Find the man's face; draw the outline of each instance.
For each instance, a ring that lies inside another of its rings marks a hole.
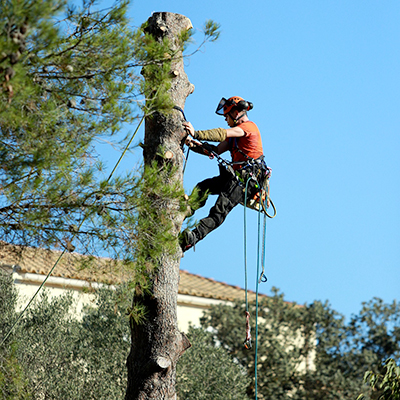
[[[235,125],[235,124],[234,120],[230,114],[231,113],[228,113],[224,115],[226,121],[229,127],[234,127]]]

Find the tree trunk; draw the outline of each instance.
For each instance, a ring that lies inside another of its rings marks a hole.
[[[156,260],[151,260],[155,267],[155,272],[151,274],[152,293],[140,295],[140,303],[146,307],[147,314],[145,322],[141,325],[131,321],[131,331],[132,337],[131,350],[127,360],[128,376],[128,385],[126,395],[126,400],[167,399],[176,399],[175,385],[176,379],[176,365],[179,358],[190,345],[184,333],[179,332],[177,324],[177,300],[181,251],[177,245],[176,255],[171,255],[166,252]],[[182,115],[178,110],[168,114],[156,113],[146,120],[145,132],[144,155],[145,165],[149,165],[155,160],[161,165],[166,162],[178,167],[169,181],[164,183],[169,184],[178,180],[182,182],[182,171],[183,157],[181,144],[184,137],[184,133],[182,125]],[[148,21],[147,31],[160,40],[166,36],[173,50],[178,50],[177,38],[180,33],[192,27],[190,20],[184,16],[177,14],[163,12],[153,14]],[[174,104],[183,109],[185,101],[188,95],[193,92],[194,87],[190,83],[184,70],[182,57],[178,58],[172,62],[171,73],[174,78],[169,93]],[[182,213],[169,212],[173,225],[173,234],[178,236],[183,220]],[[165,202],[159,206],[169,210],[178,209],[177,200],[172,205]],[[164,153],[164,157],[159,156],[160,148]],[[140,218],[146,218],[145,214]]]

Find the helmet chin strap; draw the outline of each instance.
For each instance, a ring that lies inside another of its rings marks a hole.
[[[237,126],[238,122],[245,114],[246,113],[243,113],[235,119],[235,117],[234,119],[230,113],[229,114],[232,119],[234,123],[234,126]]]

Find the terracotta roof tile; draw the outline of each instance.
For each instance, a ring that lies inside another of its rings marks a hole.
[[[52,272],[52,277],[58,277],[85,280],[89,282],[93,282],[109,284],[119,284],[128,281],[131,273],[126,269],[121,268],[121,264],[110,259],[104,258],[84,256],[76,253],[65,253]],[[0,242],[0,265],[12,267],[21,273],[32,273],[36,274],[47,275],[59,258],[62,252],[46,250],[23,246],[17,246],[2,242]],[[180,272],[180,280],[178,292],[182,294],[206,298],[230,301],[237,299],[244,299],[245,294],[244,289],[198,275],[182,270]],[[84,268],[80,267],[82,261],[91,261],[90,268]],[[248,291],[249,302],[255,299],[255,292]],[[261,293],[260,296],[267,297]]]
[[[190,273],[184,270],[181,270],[181,276],[180,280],[179,293],[192,295],[201,297],[233,301],[236,299],[244,299],[245,293],[244,289],[237,286],[230,285],[226,283],[217,281],[213,279]],[[249,302],[250,301],[254,300],[256,295],[254,291],[248,291]],[[260,294],[258,295],[262,297],[267,297],[266,295]]]

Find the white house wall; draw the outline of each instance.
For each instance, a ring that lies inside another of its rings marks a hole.
[[[76,307],[77,317],[81,314],[84,306],[93,303],[95,298],[90,289],[96,289],[103,286],[95,283],[90,285],[87,281],[82,280],[56,277],[49,277],[44,285],[50,298],[64,294],[66,290],[71,292],[76,302]],[[177,314],[178,322],[178,328],[186,333],[190,324],[197,327],[200,326],[200,319],[205,311],[215,304],[226,303],[225,301],[205,298],[194,296],[178,294]],[[19,296],[19,301],[18,306],[19,310],[23,309],[29,301],[35,294],[45,278],[45,276],[31,273],[22,273],[14,272],[13,277]]]

